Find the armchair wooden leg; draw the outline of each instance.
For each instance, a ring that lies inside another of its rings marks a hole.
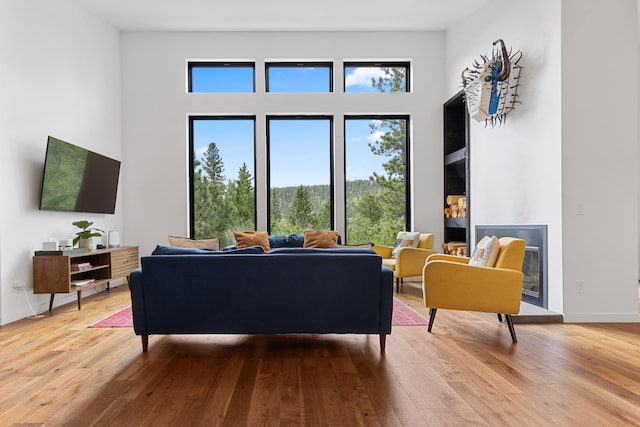
[[[396,293],[399,293],[400,280],[401,280],[400,278],[396,278]]]
[[[429,311],[429,315],[428,332],[431,332],[432,328],[435,318],[437,310],[436,308],[430,308]]]
[[[517,339],[516,334],[514,327],[513,321],[511,315],[505,315],[506,321],[509,328],[510,333],[513,343],[517,343]]]

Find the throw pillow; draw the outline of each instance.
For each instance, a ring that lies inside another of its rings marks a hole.
[[[395,241],[391,256],[392,258],[396,258],[397,250],[400,248],[410,247],[413,248],[417,248],[419,241],[420,232],[411,232],[403,231],[398,233]]]
[[[268,237],[270,248],[271,249],[283,247],[288,247],[289,245],[288,240],[288,236],[280,235],[271,235]]]
[[[303,247],[308,248],[332,248],[338,241],[338,232],[331,230],[306,230],[304,233],[304,242]]]
[[[219,242],[219,238],[215,237],[206,239],[192,239],[181,237],[172,236],[168,236],[168,238],[170,245],[175,247],[190,248],[196,248],[214,250],[220,250]]]
[[[500,249],[500,244],[498,239],[496,236],[488,237],[490,236],[485,236],[477,243],[476,248],[469,262],[469,265],[492,267],[494,266],[498,257]]]
[[[300,233],[293,233],[295,234],[290,234],[288,237],[288,246],[291,247],[298,247],[302,248],[304,245],[304,234]]]
[[[268,237],[268,233],[265,231],[242,231],[240,232],[234,232],[234,236],[237,248],[243,248],[251,246],[262,246],[267,253],[270,249],[270,246]]]

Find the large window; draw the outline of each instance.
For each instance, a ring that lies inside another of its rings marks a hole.
[[[261,64],[244,61],[219,60],[187,62],[188,92],[211,93],[206,96],[194,95],[192,109],[206,112],[189,118],[190,164],[190,238],[220,237],[222,246],[234,244],[233,232],[240,230],[267,230],[272,234],[285,235],[311,229],[337,229],[348,244],[367,243],[392,244],[398,231],[409,229],[411,225],[409,191],[409,113],[373,114],[389,110],[400,100],[413,99],[410,89],[410,63],[397,61],[343,61],[343,74],[334,76],[334,63],[323,59],[298,61],[268,60]],[[341,80],[335,83],[347,93],[369,92],[362,96],[334,92],[334,77]],[[334,117],[344,121],[340,136],[334,135]],[[264,85],[256,86],[256,65],[260,73],[264,72]],[[238,105],[236,92],[248,92]],[[333,147],[340,147],[337,156]],[[336,169],[340,178],[335,182]]]
[[[382,63],[344,63],[344,88],[345,92],[409,92],[409,72],[410,68],[408,63],[401,63],[386,62]]]
[[[198,238],[219,237],[222,246],[234,244],[233,231],[254,230],[256,226],[255,193],[255,117],[209,117],[199,116],[190,118],[191,178],[191,223],[192,237]]]
[[[361,116],[345,118],[345,188],[346,210],[346,242],[352,244],[371,242],[382,244],[392,244],[398,231],[404,230],[409,221],[408,178],[408,118],[403,116]]]
[[[289,63],[275,62],[266,64],[266,91],[269,92],[330,92],[332,91],[332,63]]]
[[[188,91],[196,93],[246,93],[255,91],[255,64],[243,62],[190,62],[188,65]]]
[[[331,161],[332,155],[332,119],[328,117],[267,117],[267,135],[269,170],[269,226],[271,234],[284,234],[299,233],[307,229],[332,229],[333,193]]]

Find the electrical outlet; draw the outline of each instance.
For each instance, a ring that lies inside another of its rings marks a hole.
[[[13,288],[17,290],[22,290],[26,289],[26,285],[25,281],[21,280],[16,280],[13,284]]]
[[[577,282],[577,287],[576,292],[579,294],[584,294],[585,291],[584,286],[584,281],[581,281],[581,280]]]

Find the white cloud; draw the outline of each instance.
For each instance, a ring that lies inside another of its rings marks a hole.
[[[345,77],[345,87],[358,86],[371,87],[372,83],[372,78],[376,79],[383,76],[385,74],[381,68],[368,67],[363,68],[355,68],[354,71],[349,74]]]
[[[196,158],[201,158],[206,152],[208,148],[208,146],[204,146],[200,147],[195,150]]]
[[[375,142],[379,141],[382,137],[382,136],[386,134],[386,132],[380,131],[375,131],[367,137],[367,140],[371,142]]]

